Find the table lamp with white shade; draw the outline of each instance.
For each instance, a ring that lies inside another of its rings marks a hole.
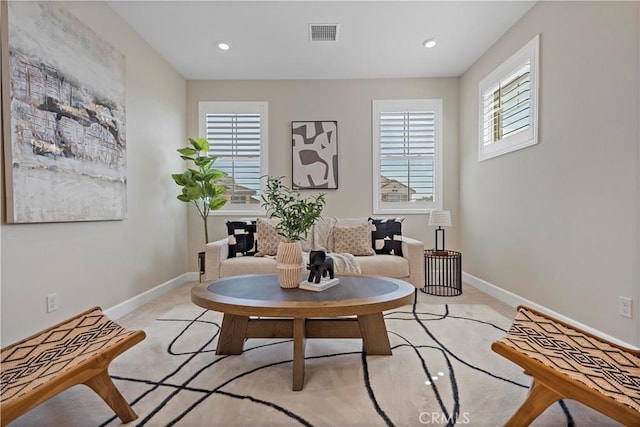
[[[441,228],[444,226],[452,226],[450,211],[431,211],[428,225],[433,226],[439,226],[435,231],[435,252],[446,252],[445,247],[445,230]],[[439,245],[439,236],[441,234],[442,246]]]

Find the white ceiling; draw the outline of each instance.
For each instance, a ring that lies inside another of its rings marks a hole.
[[[108,1],[109,5],[118,14],[187,80],[244,79],[308,79],[440,77],[459,76],[536,3],[531,1],[473,1],[469,2],[443,1],[154,1]],[[339,23],[338,42],[309,42],[308,26],[312,23]],[[438,45],[431,49],[424,48],[421,43],[428,38],[438,39]],[[221,39],[232,45],[230,51],[221,51],[215,45]]]

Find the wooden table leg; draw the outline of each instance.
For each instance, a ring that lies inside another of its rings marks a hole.
[[[246,334],[249,317],[230,314],[224,314],[224,315],[217,346],[216,354],[229,355],[234,355],[241,354],[243,350],[243,346]]]
[[[386,327],[382,313],[373,313],[375,314],[358,315],[357,317],[366,355],[391,355],[392,353]]]
[[[305,328],[306,318],[295,318],[293,321],[293,380],[292,391],[299,391],[303,389],[304,381],[305,348],[306,340]]]

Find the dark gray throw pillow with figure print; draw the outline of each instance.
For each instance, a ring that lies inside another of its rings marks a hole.
[[[405,217],[398,217],[394,218],[369,218],[375,228],[372,232],[372,246],[376,254],[390,254],[399,256],[403,256],[402,249],[402,222]]]
[[[256,227],[256,220],[232,221],[227,220],[226,223],[228,235],[229,253],[228,257],[230,258],[238,256],[253,256],[256,252],[256,243],[255,239]]]

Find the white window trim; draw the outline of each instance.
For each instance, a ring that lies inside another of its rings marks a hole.
[[[259,113],[261,117],[260,133],[261,131],[260,162],[261,175],[268,175],[268,102],[232,102],[204,101],[199,103],[199,110],[198,114],[199,126],[199,135],[206,135],[206,120],[204,120],[205,115],[209,113]],[[248,205],[241,209],[236,208],[237,204],[227,204],[219,210],[215,211],[210,211],[209,215],[213,216],[234,215],[239,215],[262,216],[267,214],[265,210],[260,204]],[[261,192],[264,192],[264,180],[261,180]]]
[[[539,34],[535,37],[486,77],[479,84],[479,105],[478,142],[478,160],[482,161],[524,148],[538,143],[538,105],[539,83]],[[484,114],[483,109],[483,94],[497,85],[500,80],[513,73],[528,60],[530,60],[530,126],[527,130],[484,146],[483,136]]]
[[[373,213],[385,215],[392,214],[424,214],[434,210],[442,210],[443,202],[443,154],[443,130],[442,99],[411,99],[407,100],[372,100],[372,120],[373,186]],[[384,202],[380,201],[380,137],[379,114],[384,110],[390,109],[405,110],[422,110],[427,109],[435,112],[435,151],[434,174],[434,190],[433,201],[429,202],[410,203]]]

